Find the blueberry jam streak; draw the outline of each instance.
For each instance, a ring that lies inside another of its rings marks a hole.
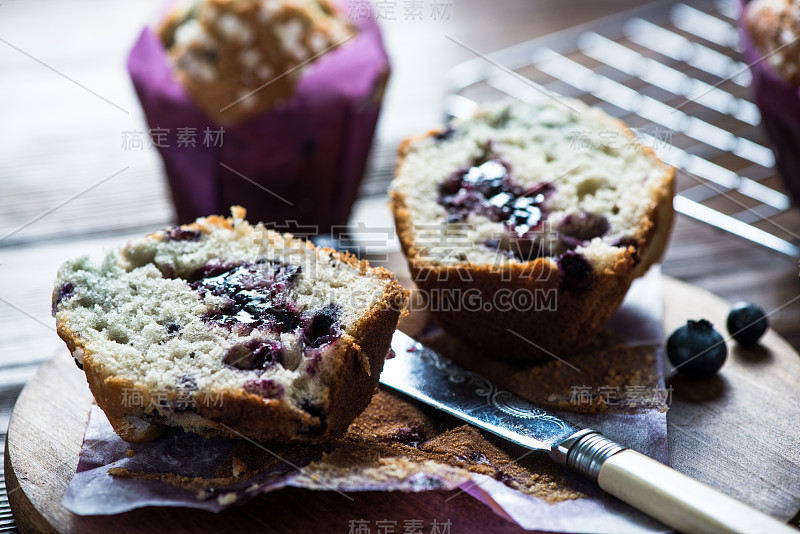
[[[244,386],[245,391],[254,394],[259,395],[264,398],[269,399],[278,398],[282,396],[285,390],[283,386],[271,379],[258,379],[254,380],[251,380],[245,383]]]
[[[249,340],[249,341],[235,345],[228,349],[223,358],[223,363],[230,367],[241,370],[265,370],[276,365],[281,365],[284,363],[283,348],[280,342],[254,339]]]
[[[196,403],[192,394],[198,391],[196,379],[192,376],[183,374],[178,380],[178,387],[175,397],[169,400],[169,409],[175,413],[196,412]]]
[[[317,348],[333,341],[340,336],[341,332],[338,320],[340,309],[337,304],[329,304],[317,313],[309,317],[304,318],[303,323],[303,336],[305,344],[310,347]]]
[[[426,436],[425,428],[415,426],[413,427],[403,427],[399,428],[391,435],[379,438],[378,441],[389,443],[397,443],[413,447],[417,447],[425,440]]]
[[[299,265],[284,265],[277,262],[258,262],[235,265],[227,264],[210,264],[205,266],[194,278],[190,285],[204,296],[208,294],[227,298],[224,304],[206,316],[207,320],[228,326],[245,325],[251,330],[260,326],[278,333],[291,332],[300,325],[300,314],[296,304],[289,300],[287,295],[301,270]]]
[[[324,351],[323,347],[339,338],[343,332],[339,321],[340,307],[336,304],[329,304],[315,312],[303,311],[289,294],[301,271],[300,266],[280,263],[276,261],[262,261],[254,263],[231,264],[209,263],[189,278],[188,283],[202,298],[221,297],[222,302],[203,316],[205,321],[223,326],[240,335],[248,335],[256,329],[274,334],[292,333],[298,336],[306,362],[306,372],[312,376],[317,373]],[[284,366],[288,362],[283,344],[277,340],[251,339],[231,346],[222,357],[222,363],[230,368],[246,371],[255,371],[259,374],[277,365]],[[283,391],[277,391],[278,384],[250,382],[247,390],[269,399],[281,395]]]
[[[570,214],[563,218],[559,224],[557,229],[560,240],[570,249],[589,241],[596,237],[601,237],[607,233],[609,229],[609,224],[607,219],[601,215],[584,211]]]
[[[593,268],[586,258],[582,254],[572,251],[568,251],[561,255],[558,261],[559,270],[562,276],[564,288],[575,291],[583,291],[589,288],[592,282]]]
[[[312,349],[306,353],[306,362],[305,371],[309,376],[314,377],[318,372],[322,357],[321,350],[317,349]]]
[[[183,229],[183,228],[177,226],[173,226],[167,228],[164,230],[168,239],[170,240],[183,241],[196,241],[200,239],[201,235],[199,231]]]
[[[437,133],[432,137],[438,142],[442,142],[447,141],[452,138],[455,134],[455,130],[452,125],[448,125],[445,129]]]
[[[511,179],[508,165],[496,159],[490,159],[480,165],[456,172],[440,185],[438,202],[448,210],[447,222],[457,222],[465,220],[471,214],[483,215],[493,221],[505,223],[506,228],[511,234],[521,238],[538,228],[544,219],[544,204],[548,195],[554,190],[549,183],[542,183],[526,190]]]
[[[55,316],[58,306],[63,300],[71,298],[76,292],[74,285],[70,282],[65,282],[59,289],[53,301],[51,311],[53,316]]]
[[[194,377],[187,375],[182,375],[179,380],[179,386],[183,391],[193,392],[198,390],[196,379]]]

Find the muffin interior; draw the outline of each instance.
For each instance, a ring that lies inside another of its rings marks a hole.
[[[54,296],[54,311],[72,332],[80,332],[85,346],[91,347],[92,363],[103,367],[105,374],[127,379],[142,389],[189,395],[196,399],[227,390],[243,390],[266,400],[290,404],[309,412],[327,395],[325,380],[331,354],[340,338],[354,334],[361,318],[382,308],[389,279],[369,271],[366,265],[338,258],[328,249],[315,249],[306,243],[238,220],[233,227],[170,228],[108,253],[101,262],[79,257],[60,268]],[[78,364],[83,362],[82,348],[73,354]]]
[[[574,100],[553,101],[548,99],[524,103],[498,102],[481,109],[474,117],[458,122],[439,134],[415,139],[407,145],[392,188],[403,195],[413,226],[413,239],[419,247],[416,259],[437,265],[478,264],[500,266],[513,262],[525,262],[540,257],[558,259],[581,256],[596,270],[612,266],[628,247],[638,245],[653,200],[662,186],[667,167],[642,148],[628,129],[601,111]]]

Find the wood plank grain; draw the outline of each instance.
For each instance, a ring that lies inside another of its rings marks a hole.
[[[800,373],[800,356],[773,330],[769,330],[758,347],[745,350],[728,340],[729,356],[718,376],[694,383],[674,374],[666,382],[673,390],[673,401],[668,416],[668,432],[671,462],[674,468],[752,505],[759,509],[784,520],[791,519],[800,503],[796,489],[800,486],[800,429],[796,424],[800,417],[800,392],[796,386]],[[725,320],[730,306],[725,300],[692,286],[664,276],[665,298],[665,330],[668,334],[690,319],[708,318],[726,337]]]

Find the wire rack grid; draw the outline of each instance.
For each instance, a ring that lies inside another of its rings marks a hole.
[[[479,102],[509,95],[523,100],[542,97],[542,92],[577,98],[627,122],[642,143],[653,148],[659,157],[679,170],[674,208],[678,212],[793,258],[800,256],[800,216],[791,204],[774,169],[774,158],[760,127],[761,116],[749,93],[750,72],[740,58],[737,2],[729,0],[700,0],[691,3],[657,2],[632,11],[527,42],[460,64],[449,73],[449,88],[443,106],[448,117],[468,116]]]

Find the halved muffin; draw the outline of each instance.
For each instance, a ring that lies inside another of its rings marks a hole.
[[[595,336],[618,308],[633,279],[642,274],[663,254],[673,217],[674,169],[660,162],[649,148],[641,146],[626,124],[576,100],[543,100],[530,102],[501,101],[480,107],[474,116],[402,144],[391,190],[392,207],[400,240],[414,280],[427,298],[436,321],[449,333],[483,349],[491,357],[506,360],[536,360],[577,350]]]
[[[152,440],[168,425],[207,435],[243,436],[259,440],[323,441],[339,436],[370,402],[407,295],[389,272],[330,249],[318,249],[306,241],[248,224],[242,208],[233,208],[233,218],[210,216],[185,226],[165,229],[109,252],[101,262],[79,257],[60,267],[52,300],[59,334],[86,375],[91,391],[117,433],[125,440],[135,442]]]

